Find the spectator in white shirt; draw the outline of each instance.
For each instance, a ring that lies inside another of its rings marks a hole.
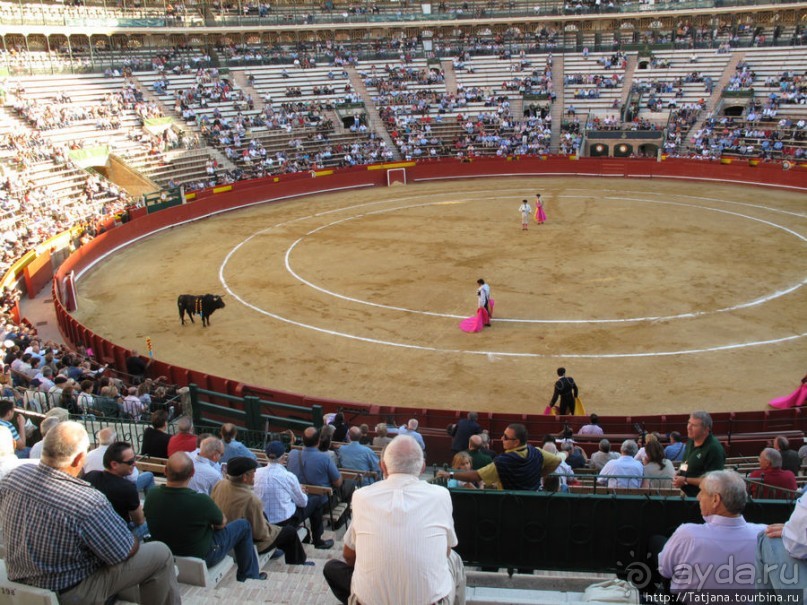
[[[343,561],[332,559],[325,565],[324,574],[334,594],[341,602],[380,603],[429,603],[441,605],[457,605],[465,602],[465,578],[461,558],[452,548],[457,542],[452,513],[451,497],[447,489],[421,481],[419,477],[425,468],[423,450],[412,437],[402,435],[397,437],[386,447],[381,465],[385,479],[355,492],[352,499],[353,519],[344,538]],[[391,574],[378,573],[384,569],[396,571]]]
[[[620,488],[640,488],[643,480],[644,469],[643,464],[634,458],[638,450],[636,442],[632,440],[627,440],[623,442],[620,450],[621,456],[614,460],[607,462],[600,472],[596,482],[601,485],[607,484],[609,489]]]
[[[574,471],[565,461],[566,454],[560,454],[562,461],[555,470],[553,474],[558,476],[561,491],[567,491],[568,479],[574,479]],[[553,443],[545,443],[542,449],[550,454],[559,455],[558,453],[557,446]]]
[[[137,395],[137,387],[130,387],[128,390],[127,395],[123,400],[122,407],[125,417],[130,418],[135,420],[139,420],[144,412],[148,411],[146,407]]]
[[[0,479],[10,471],[18,466],[27,462],[27,460],[18,458],[15,452],[15,442],[9,429],[4,426],[0,426]]]
[[[86,457],[86,461],[82,472],[86,474],[92,471],[104,471],[103,460],[104,454],[109,446],[117,440],[116,432],[111,427],[106,427],[99,430],[96,434],[96,439],[97,447],[89,452]]]
[[[746,522],[742,515],[747,499],[746,486],[743,477],[733,471],[720,470],[707,473],[702,479],[698,496],[701,514],[705,523],[686,523],[679,526],[666,543],[658,558],[658,569],[662,576],[671,580],[670,586],[671,592],[714,590],[753,589],[756,585],[753,571],[758,535],[766,529],[764,525]]]

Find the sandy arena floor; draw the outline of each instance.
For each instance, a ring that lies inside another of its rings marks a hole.
[[[78,319],[110,340],[145,351],[145,337],[151,337],[157,359],[254,384],[312,395],[397,406],[541,413],[550,396],[557,366],[564,365],[579,384],[587,410],[613,414],[762,409],[770,398],[792,392],[807,369],[807,202],[803,194],[750,187],[668,181],[579,178],[502,178],[410,185],[318,196],[230,213],[171,230],[131,246],[102,263],[80,279]],[[211,328],[179,324],[176,303],[178,293],[226,293],[227,307],[214,313]],[[476,278],[489,281],[496,304],[494,325],[480,334],[466,334],[457,329],[460,319],[476,311]],[[518,204],[542,192],[549,223],[521,232]]]

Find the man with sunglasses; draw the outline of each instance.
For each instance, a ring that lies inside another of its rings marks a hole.
[[[136,485],[126,478],[134,472],[136,460],[131,444],[121,441],[110,444],[104,453],[103,460],[104,471],[92,471],[86,474],[84,479],[106,496],[115,510],[126,522],[136,537],[142,540],[149,533]]]
[[[462,481],[474,482],[483,481],[488,485],[497,485],[500,489],[537,491],[540,487],[542,478],[554,472],[562,461],[561,457],[528,444],[528,436],[526,428],[523,424],[509,424],[501,437],[505,453],[495,457],[492,463],[477,470],[454,472],[439,471],[437,476],[452,478]]]

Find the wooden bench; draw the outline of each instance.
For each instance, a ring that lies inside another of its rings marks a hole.
[[[256,457],[258,463],[264,466],[268,464],[269,460],[267,455],[264,450],[257,448],[249,448],[249,451],[253,453]]]
[[[333,508],[332,503],[333,488],[321,486],[302,484],[301,487],[303,487],[306,493],[310,495],[325,495],[327,499],[328,517],[329,525],[332,530],[338,529],[342,524],[346,522],[350,514],[350,505],[346,502],[341,501]],[[343,473],[343,478],[346,476]]]
[[[684,493],[679,488],[669,487],[642,487],[638,488],[617,488],[610,491],[618,495],[653,495],[671,497],[686,497]]]
[[[363,470],[346,468],[338,467],[343,479],[354,479],[360,487],[364,482],[364,478],[372,478],[373,481],[378,480],[378,473],[375,471]]]
[[[137,456],[137,469],[141,472],[151,472],[156,475],[165,476],[165,467],[167,463],[167,459],[148,456]]]

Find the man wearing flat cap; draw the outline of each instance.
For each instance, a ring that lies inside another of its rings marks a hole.
[[[281,549],[285,556],[286,564],[308,564],[306,554],[295,528],[291,526],[281,527],[270,524],[264,515],[262,502],[253,491],[256,470],[259,464],[253,459],[246,457],[236,457],[230,459],[227,466],[227,475],[213,487],[211,497],[229,520],[244,519],[251,525],[254,542],[260,554],[274,548]]]

